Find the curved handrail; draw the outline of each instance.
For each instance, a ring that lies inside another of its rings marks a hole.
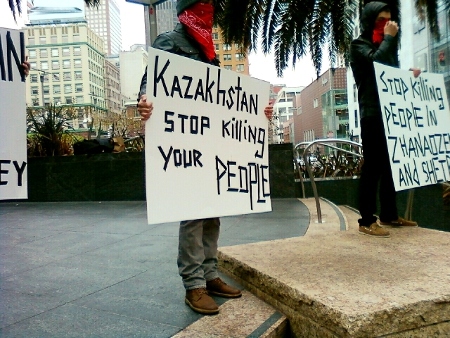
[[[340,143],[355,146],[362,148],[362,144],[352,141],[344,139],[326,138],[328,139],[320,139],[310,142],[302,142],[297,144],[294,148],[296,150],[298,155],[300,155],[298,150],[301,146],[306,145],[306,146],[303,152],[303,158],[308,174],[310,178],[314,196],[315,199],[318,218],[318,223],[322,223],[322,217],[320,203],[317,188],[311,168],[307,159],[308,151],[310,147],[317,144],[329,147],[347,153],[360,157],[363,157],[361,153],[358,153],[339,148],[333,145],[329,145],[328,143]],[[300,180],[302,185],[303,195],[305,199],[305,191],[302,176],[299,169],[300,176]]]
[[[307,160],[308,151],[311,146],[316,144],[325,146],[359,157],[363,157],[362,153],[358,153],[350,151],[328,144],[329,143],[338,143],[347,144],[351,145],[356,146],[362,149],[362,144],[348,140],[342,139],[333,139],[320,139],[310,142],[303,142],[299,143],[294,147],[298,155],[300,155],[298,150],[301,146],[306,145],[303,155],[304,162],[310,178],[314,196],[316,204],[318,219],[318,223],[322,223],[322,217],[320,203],[316,185],[312,171]],[[411,219],[412,215],[414,194],[414,189],[411,189],[408,194],[407,204],[404,216],[406,220],[407,219]],[[302,185],[303,196],[305,199],[305,192],[303,180],[299,167],[300,180]]]

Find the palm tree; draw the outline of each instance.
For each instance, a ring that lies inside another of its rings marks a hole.
[[[22,0],[5,0],[9,2],[9,6],[13,15],[13,16],[16,21],[16,13],[21,14],[21,4]],[[85,4],[90,7],[93,6],[98,6],[100,2],[100,0],[84,0]]]
[[[322,63],[324,46],[328,46],[328,52],[331,64],[334,64],[337,54],[348,56],[349,48],[353,33],[355,13],[362,10],[364,4],[371,1],[357,0],[344,0],[340,1],[330,0],[217,0],[216,11],[216,20],[222,31],[226,43],[237,43],[251,51],[256,49],[260,41],[263,52],[268,53],[273,49],[275,56],[275,64],[279,77],[291,59],[294,66],[298,59],[310,53],[317,73],[319,74]],[[435,38],[439,38],[439,31],[437,23],[437,8],[439,0],[415,0],[416,10],[421,20],[428,20],[431,32]],[[391,15],[395,20],[400,21],[400,0],[379,0],[387,3],[391,9]],[[450,10],[450,0],[443,0],[445,7]]]

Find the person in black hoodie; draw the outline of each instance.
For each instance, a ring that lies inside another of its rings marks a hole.
[[[178,257],[177,261],[179,272],[186,290],[185,303],[195,311],[202,314],[217,314],[220,310],[211,295],[229,298],[236,298],[242,295],[241,291],[225,283],[218,275],[217,266],[218,261],[217,254],[218,241],[220,229],[220,218],[215,218],[182,221],[180,224]],[[177,0],[177,14],[180,22],[173,31],[160,34],[156,39],[152,47],[199,61],[217,66],[221,64],[216,56],[212,35],[214,8],[214,2],[210,0]],[[146,71],[141,82],[138,101],[138,110],[143,120],[148,120],[152,114],[153,108],[153,103],[147,100],[146,92],[147,78]],[[271,118],[273,111],[273,107],[267,106],[264,111],[267,118]]]
[[[361,29],[361,35],[351,42],[350,63],[358,90],[358,97],[361,119],[361,133],[363,148],[364,163],[362,168],[359,191],[359,209],[361,216],[359,220],[359,233],[378,237],[390,237],[389,231],[378,224],[375,214],[377,207],[377,192],[379,184],[379,196],[380,206],[379,223],[384,226],[417,226],[416,222],[406,220],[398,216],[396,201],[396,193],[393,181],[383,123],[380,103],[379,99],[373,62],[377,62],[394,67],[399,67],[398,54],[398,24],[391,19],[391,13],[387,4],[380,2],[374,1],[366,4],[362,12],[360,23]],[[416,77],[420,75],[420,69],[411,69]]]

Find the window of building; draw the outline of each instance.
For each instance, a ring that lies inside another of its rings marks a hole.
[[[38,81],[38,76],[34,74],[32,75],[30,75],[30,82],[33,83],[37,83]]]
[[[82,80],[82,71],[74,71],[74,76],[75,80]]]
[[[76,96],[76,102],[79,103],[84,103],[84,99],[83,96]]]
[[[61,89],[60,85],[54,85],[53,88],[53,94],[59,94],[61,93]]]
[[[231,54],[223,54],[223,57],[224,61],[231,61],[232,59]]]
[[[230,65],[224,65],[224,69],[231,70],[232,70],[232,66]]]
[[[49,86],[43,86],[43,93],[45,94],[49,94],[50,88],[49,90]]]
[[[58,57],[59,55],[59,49],[57,48],[53,48],[52,47],[51,52],[52,57]]]
[[[75,84],[75,92],[79,92],[78,93],[83,91],[83,85],[82,83],[79,83]]]
[[[240,61],[243,60],[244,60],[244,54],[242,53],[236,53],[235,56],[236,60]]]
[[[65,97],[66,104],[72,104],[73,102],[72,97]]]
[[[73,47],[73,55],[79,56],[80,54],[81,56],[81,47],[77,46],[75,47]]]
[[[74,59],[74,67],[77,68],[81,68],[82,66],[82,64],[81,59]]]
[[[72,93],[72,88],[71,84],[65,84],[64,87],[64,93],[67,94]]]
[[[60,80],[60,74],[52,74],[53,82],[59,82]]]
[[[67,60],[63,60],[63,68],[66,69],[70,68],[71,67],[70,60],[66,59]]]
[[[52,44],[56,44],[57,42],[57,36],[56,35],[52,35],[51,38],[51,42]]]
[[[36,69],[37,67],[37,62],[30,62],[30,69]]]
[[[49,66],[48,61],[42,61],[41,64],[41,69],[44,70],[48,70],[49,68]]]
[[[29,46],[34,45],[35,45],[35,38],[34,36],[30,36],[29,38],[28,36],[28,44]]]
[[[223,49],[224,51],[228,51],[231,50],[231,45],[229,44],[223,44]]]
[[[29,49],[28,51],[28,55],[30,59],[35,59],[37,55],[36,50],[34,49]]]
[[[61,97],[54,97],[54,104],[61,104]]]
[[[60,68],[59,60],[56,60],[52,61],[52,69],[56,70]]]
[[[39,91],[38,87],[33,86],[32,88],[31,86],[31,94],[34,95],[39,95]]]
[[[63,80],[66,81],[71,80],[71,73],[69,72],[64,72],[63,76]]]
[[[213,40],[215,40],[219,39],[218,32],[213,32],[212,35]]]
[[[220,47],[220,45],[218,44],[214,44],[215,48],[215,51],[219,51]]]
[[[244,69],[244,64],[238,64],[236,67],[236,71],[239,72],[243,72],[245,68]]]
[[[318,107],[318,98],[315,98],[313,101],[313,107],[316,108]]]
[[[70,51],[69,47],[63,47],[62,50],[62,56],[68,56],[70,55]]]
[[[40,36],[39,39],[39,43],[43,45],[46,44],[46,37],[44,36]]]

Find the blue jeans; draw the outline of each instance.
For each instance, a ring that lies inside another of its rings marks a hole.
[[[183,221],[180,223],[179,236],[179,248],[177,261],[179,273],[182,278],[185,289],[189,290],[206,287],[206,282],[219,277],[217,270],[217,251],[220,228],[220,222],[219,218],[211,218],[197,220]]]

